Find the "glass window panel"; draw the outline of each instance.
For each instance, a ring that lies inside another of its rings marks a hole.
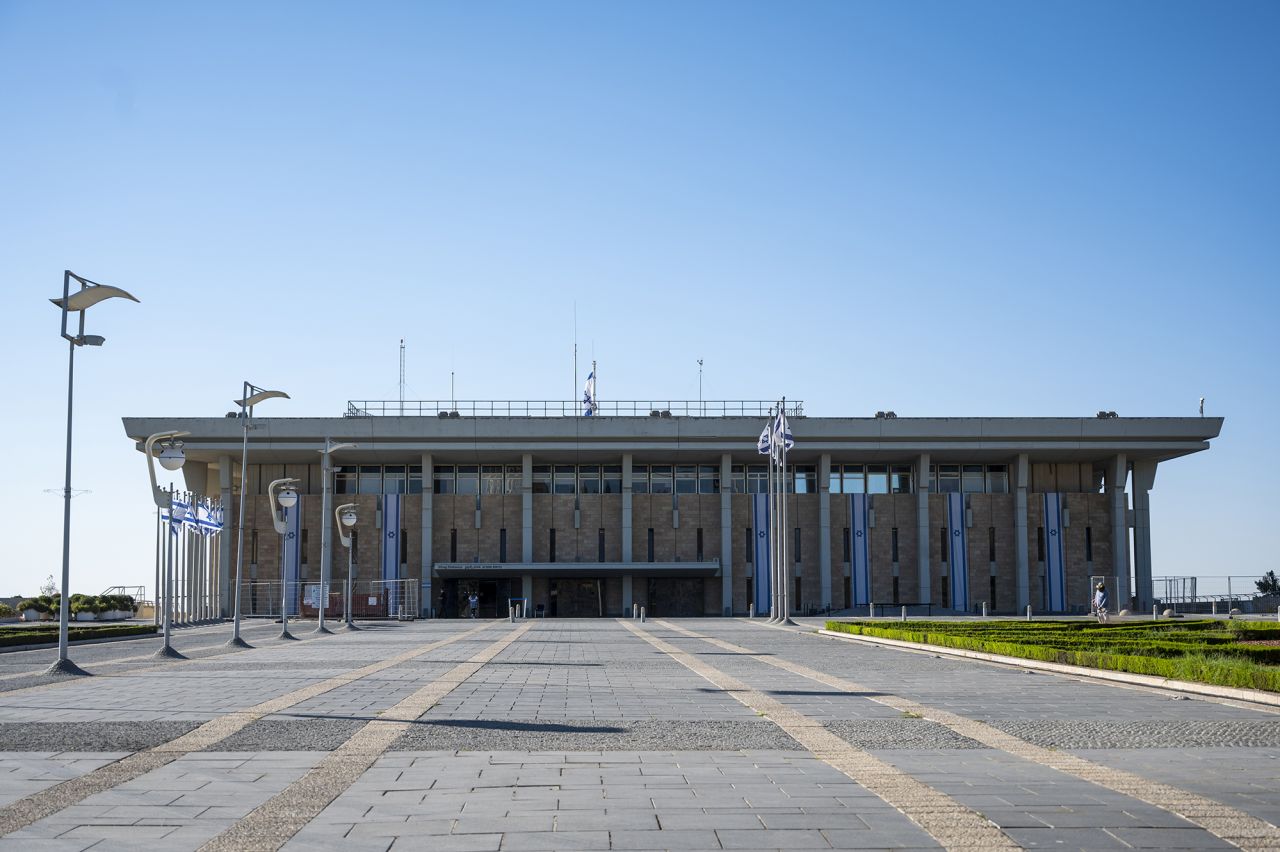
[[[937,465],[930,465],[928,491],[930,493],[938,493],[937,474]]]
[[[402,465],[389,465],[384,467],[383,488],[383,493],[390,494],[404,494],[406,491],[406,468]]]
[[[964,465],[962,469],[962,491],[965,493],[981,493],[985,491],[985,486],[984,467],[981,465]]]
[[[420,465],[409,465],[408,486],[408,493],[413,494],[421,494],[423,491],[423,467]]]
[[[731,465],[731,493],[747,493],[746,480],[746,465]]]
[[[382,471],[380,466],[374,465],[361,465],[359,469],[359,493],[364,494],[382,494]]]
[[[335,467],[334,482],[334,489],[336,494],[354,494],[358,493],[358,482],[357,467],[353,465],[345,465]]]
[[[867,465],[867,493],[876,494],[889,493],[888,469],[887,465]]]
[[[459,465],[457,468],[457,494],[474,495],[479,493],[479,469],[477,465]]]
[[[622,469],[621,465],[605,465],[602,469],[602,489],[603,493],[614,494],[620,494],[622,491]]]
[[[521,493],[523,477],[523,470],[522,465],[505,465],[505,493],[510,494],[517,494]]]
[[[504,486],[503,467],[500,465],[482,465],[481,470],[481,486],[483,494],[499,494],[503,493]]]
[[[718,465],[701,465],[699,468],[699,493],[706,494],[712,494],[719,493],[720,489],[720,469]]]
[[[582,465],[578,467],[578,480],[580,493],[587,494],[597,494],[601,492],[601,486],[600,467],[597,465]]]
[[[794,472],[796,493],[801,493],[810,494],[818,492],[818,485],[817,470],[816,466],[808,465],[803,465],[794,467]]]
[[[842,493],[842,484],[841,479],[840,466],[833,464],[830,468],[828,484],[829,493],[836,494]]]
[[[533,493],[551,493],[551,487],[552,471],[550,465],[532,465],[532,489]]]
[[[843,465],[843,476],[842,493],[865,493],[866,489],[866,484],[865,469],[863,465]]]
[[[650,493],[672,493],[672,475],[673,473],[671,465],[652,465],[650,468]]]
[[[556,465],[554,469],[554,493],[559,494],[572,494],[576,493],[576,471],[574,465]]]
[[[989,465],[987,468],[987,493],[1000,494],[1008,493],[1008,474],[1006,465]]]
[[[676,484],[676,493],[697,493],[697,465],[679,465],[675,467]]]
[[[633,493],[649,493],[649,471],[648,466],[643,465],[633,466],[632,471],[632,489]]]
[[[960,484],[960,465],[937,465],[938,487],[940,493],[959,493],[961,489]]]
[[[769,480],[768,465],[750,465],[747,469],[747,489],[748,493],[768,493],[768,478]]]
[[[891,489],[892,493],[896,493],[907,494],[912,493],[912,468],[908,465],[893,465],[891,468]]]
[[[455,488],[454,469],[452,465],[438,465],[434,467],[433,477],[434,481],[433,489],[435,494],[443,494],[454,493]]]

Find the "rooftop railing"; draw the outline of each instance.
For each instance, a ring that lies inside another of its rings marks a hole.
[[[347,403],[346,417],[421,416],[446,418],[455,417],[569,417],[584,416],[581,401],[467,400],[352,400]],[[693,400],[607,400],[598,402],[595,416],[650,417],[766,417],[777,406],[776,401],[746,400]],[[803,417],[803,401],[787,402],[786,410],[789,417]]]

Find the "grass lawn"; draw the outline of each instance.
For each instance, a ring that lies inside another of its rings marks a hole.
[[[68,640],[72,642],[90,639],[109,638],[156,633],[156,627],[152,624],[95,624],[94,623],[70,623],[68,631]],[[58,625],[55,621],[40,624],[39,626],[20,626],[0,625],[0,647],[19,645],[29,645],[45,643],[56,643],[58,639]]]
[[[937,621],[920,620],[903,622],[863,621],[827,621],[828,630],[1025,658],[1218,685],[1280,692],[1280,624],[1211,620],[1112,623],[1105,625],[1090,621]]]

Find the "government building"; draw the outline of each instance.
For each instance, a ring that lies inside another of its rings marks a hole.
[[[240,470],[244,421],[234,412],[222,417],[124,418],[125,433],[141,450],[149,434],[185,430],[185,486],[195,497],[221,502],[226,525],[201,563],[202,579],[177,580],[201,599],[196,611],[229,616],[233,605],[239,499],[246,497],[241,610],[247,615],[278,614],[282,572],[289,611],[310,614],[325,600],[330,619],[342,613],[349,556],[326,504],[322,451],[328,439],[357,445],[331,452],[330,506],[355,504],[357,517],[350,540],[355,616],[459,617],[476,594],[482,617],[504,616],[515,602],[544,617],[621,616],[642,605],[650,616],[744,615],[767,600],[767,531],[759,525],[769,469],[756,447],[770,404],[749,402],[603,402],[596,416],[582,417],[573,403],[351,402],[344,416],[328,418],[251,417],[246,470]],[[1160,465],[1207,448],[1221,430],[1222,419],[1141,417],[1008,418],[812,417],[788,403],[794,441],[786,487],[791,601],[795,614],[908,606],[913,614],[999,613],[1087,613],[1093,582],[1106,581],[1115,608],[1149,611],[1153,601],[1149,496]],[[269,483],[289,476],[299,481],[286,537],[273,528]]]

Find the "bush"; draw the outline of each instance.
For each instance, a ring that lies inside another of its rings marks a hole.
[[[48,604],[38,599],[31,599],[30,598],[22,601],[19,605],[19,611],[34,610],[40,613],[48,613],[50,609]]]
[[[13,608],[8,604],[0,601],[0,618],[7,618],[11,617],[15,614]]]

